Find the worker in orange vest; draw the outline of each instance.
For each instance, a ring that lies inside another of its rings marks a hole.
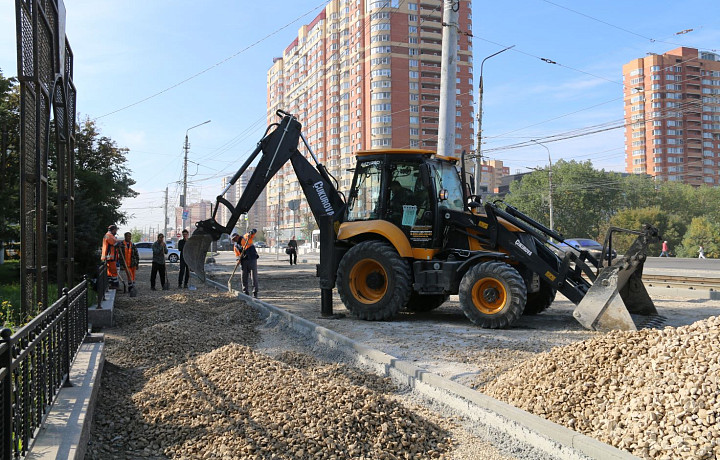
[[[234,243],[234,250],[237,260],[241,264],[242,274],[242,283],[243,291],[246,295],[250,295],[249,277],[252,277],[253,295],[257,299],[259,286],[257,276],[257,260],[259,257],[253,242],[257,230],[253,228],[250,232],[246,233],[241,238],[237,233],[233,233],[231,239]]]
[[[101,256],[101,260],[107,262],[107,273],[110,289],[116,289],[119,285],[118,281],[117,262],[117,239],[115,236],[117,232],[117,226],[113,224],[108,227],[108,231],[104,236]]]
[[[124,241],[120,243],[120,250],[126,266],[120,268],[122,269],[126,269],[128,280],[129,289],[134,289],[135,275],[136,271],[139,267],[139,254],[136,246],[131,242],[132,233],[127,231],[124,235]]]

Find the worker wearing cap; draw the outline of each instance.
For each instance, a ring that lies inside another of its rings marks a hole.
[[[132,235],[131,232],[124,232],[124,240],[120,244],[121,255],[125,263],[125,267],[121,266],[121,269],[125,269],[128,277],[128,282],[129,288],[134,288],[136,270],[139,268],[139,254],[137,248],[131,240]]]
[[[241,263],[243,292],[248,295],[250,294],[249,277],[252,276],[253,292],[253,296],[257,298],[258,294],[257,261],[259,256],[253,242],[257,230],[253,229],[241,237],[237,233],[233,233],[231,238],[234,243],[234,253]]]
[[[103,243],[101,255],[101,260],[107,262],[107,273],[109,285],[109,288],[114,289],[118,287],[117,256],[117,246],[118,241],[115,236],[117,232],[117,227],[115,224],[108,226],[108,230],[103,239]]]

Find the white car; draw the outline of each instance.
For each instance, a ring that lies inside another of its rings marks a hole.
[[[140,260],[152,260],[153,255],[152,252],[152,242],[139,242],[135,244],[139,254]],[[180,258],[180,251],[176,249],[168,248],[168,252],[167,256],[169,262],[174,263],[179,262]]]

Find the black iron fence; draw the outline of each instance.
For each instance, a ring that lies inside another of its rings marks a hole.
[[[62,387],[70,386],[69,373],[71,365],[87,333],[88,281],[84,280],[72,289],[63,289],[62,296],[52,305],[15,333],[6,328],[0,331],[0,398],[2,402],[2,417],[0,421],[0,430],[2,434],[2,459],[22,458],[26,455],[44,419]]]
[[[107,262],[103,260],[103,262],[98,268],[95,278],[95,289],[97,296],[97,308],[101,308],[101,301],[105,300],[105,293],[107,292],[108,288]]]

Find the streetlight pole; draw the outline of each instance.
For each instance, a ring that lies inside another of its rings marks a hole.
[[[549,169],[548,173],[549,177],[549,226],[550,230],[554,230],[553,200],[552,183],[552,162],[549,148],[543,144],[535,140],[531,140],[532,142],[537,144],[541,146],[547,150],[549,163]]]
[[[182,212],[182,230],[187,229],[187,169],[189,146],[188,133],[190,130],[203,125],[211,122],[211,120],[207,120],[207,121],[191,127],[186,130],[186,133],[184,145],[184,151],[183,194],[181,202]]]
[[[481,177],[482,172],[481,167],[482,157],[481,148],[482,126],[482,111],[483,89],[483,67],[486,60],[510,49],[516,45],[512,45],[484,58],[481,63],[479,82],[479,90],[478,111],[477,118],[478,122],[477,141],[475,161],[475,194],[479,195],[480,191]]]

